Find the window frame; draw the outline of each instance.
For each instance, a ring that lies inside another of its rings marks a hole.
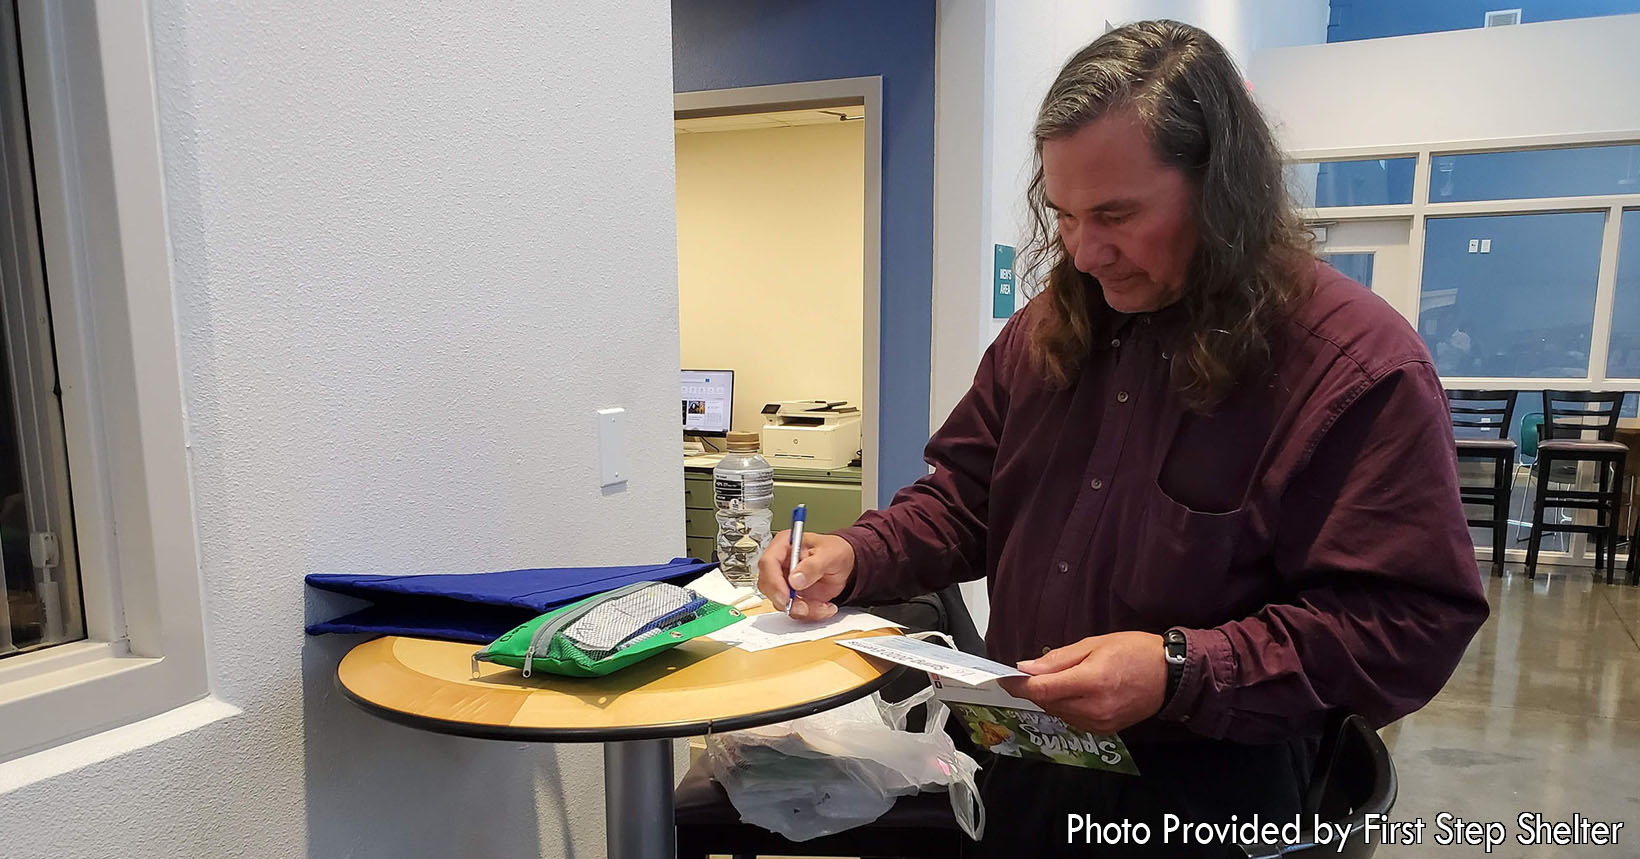
[[[1411,220],[1407,242],[1409,272],[1405,282],[1374,284],[1373,289],[1418,329],[1421,303],[1427,220],[1432,217],[1603,211],[1605,215],[1587,373],[1584,377],[1441,377],[1445,388],[1460,390],[1513,389],[1523,391],[1550,389],[1578,389],[1594,391],[1640,391],[1640,379],[1607,376],[1623,211],[1640,208],[1640,193],[1632,194],[1474,201],[1429,202],[1433,165],[1435,157],[1472,153],[1640,143],[1640,131],[1612,131],[1434,142],[1414,145],[1346,147],[1287,151],[1287,164],[1370,158],[1416,157],[1412,204],[1309,208],[1299,210],[1306,223],[1316,227],[1346,221]],[[1546,552],[1546,556],[1570,559],[1572,563],[1587,563],[1587,547],[1578,541],[1568,553]],[[1511,559],[1525,556],[1522,549],[1505,549]],[[1493,549],[1480,549],[1480,557],[1490,559]],[[1351,248],[1327,248],[1332,252],[1348,252]]]
[[[44,261],[48,277],[67,447],[87,639],[0,660],[0,762],[168,711],[210,695],[185,410],[148,8],[142,0],[95,0],[88,4],[60,4],[47,0],[17,0]]]
[[[1516,388],[1528,391],[1543,388],[1640,391],[1640,378],[1608,377],[1607,372],[1622,212],[1640,207],[1640,193],[1631,194],[1474,201],[1429,202],[1434,158],[1443,156],[1503,151],[1520,151],[1600,145],[1640,144],[1640,131],[1565,134],[1479,140],[1448,141],[1398,146],[1373,146],[1296,150],[1286,153],[1289,164],[1373,158],[1416,157],[1412,203],[1300,209],[1306,222],[1317,225],[1374,219],[1411,219],[1408,241],[1410,272],[1404,283],[1388,283],[1373,288],[1417,328],[1419,318],[1426,226],[1428,218],[1474,215],[1502,215],[1600,211],[1605,213],[1588,370],[1584,377],[1442,377],[1446,387],[1454,389]]]

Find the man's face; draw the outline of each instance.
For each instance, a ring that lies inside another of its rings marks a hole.
[[[1197,241],[1191,189],[1183,172],[1159,162],[1138,121],[1125,111],[1100,118],[1068,136],[1043,141],[1041,155],[1047,200],[1054,211],[1066,253],[1077,269],[1098,279],[1108,306],[1122,313],[1150,312],[1173,304],[1181,294],[1188,265]]]

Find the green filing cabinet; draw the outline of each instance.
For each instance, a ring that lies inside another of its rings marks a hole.
[[[705,560],[713,560],[716,528],[713,487],[711,472],[692,469],[685,469],[685,507],[687,552],[690,557]]]
[[[790,528],[790,512],[799,504],[807,505],[807,530],[816,533],[829,533],[853,524],[862,511],[861,469],[857,467],[837,469],[807,469],[776,467],[775,472],[772,530],[776,532]],[[710,468],[685,468],[685,497],[686,541],[688,552],[692,557],[710,561],[713,557],[716,529],[713,487]]]

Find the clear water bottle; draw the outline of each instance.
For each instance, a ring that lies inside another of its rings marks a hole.
[[[714,470],[716,515],[719,525],[716,546],[720,571],[732,584],[755,586],[758,561],[771,538],[773,467],[759,455],[760,435],[754,432],[728,432],[727,437],[727,453]]]

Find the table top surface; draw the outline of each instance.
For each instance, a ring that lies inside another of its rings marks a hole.
[[[338,665],[337,681],[346,697],[378,716],[425,730],[482,738],[566,742],[599,742],[686,737],[758,726],[824,711],[872,693],[890,681],[895,666],[837,645],[832,638],[749,652],[700,637],[603,678],[570,678],[538,672],[526,679],[518,670],[481,661],[475,678],[471,658],[479,645],[390,635],[357,645]],[[888,629],[845,634],[836,638],[899,634]]]

